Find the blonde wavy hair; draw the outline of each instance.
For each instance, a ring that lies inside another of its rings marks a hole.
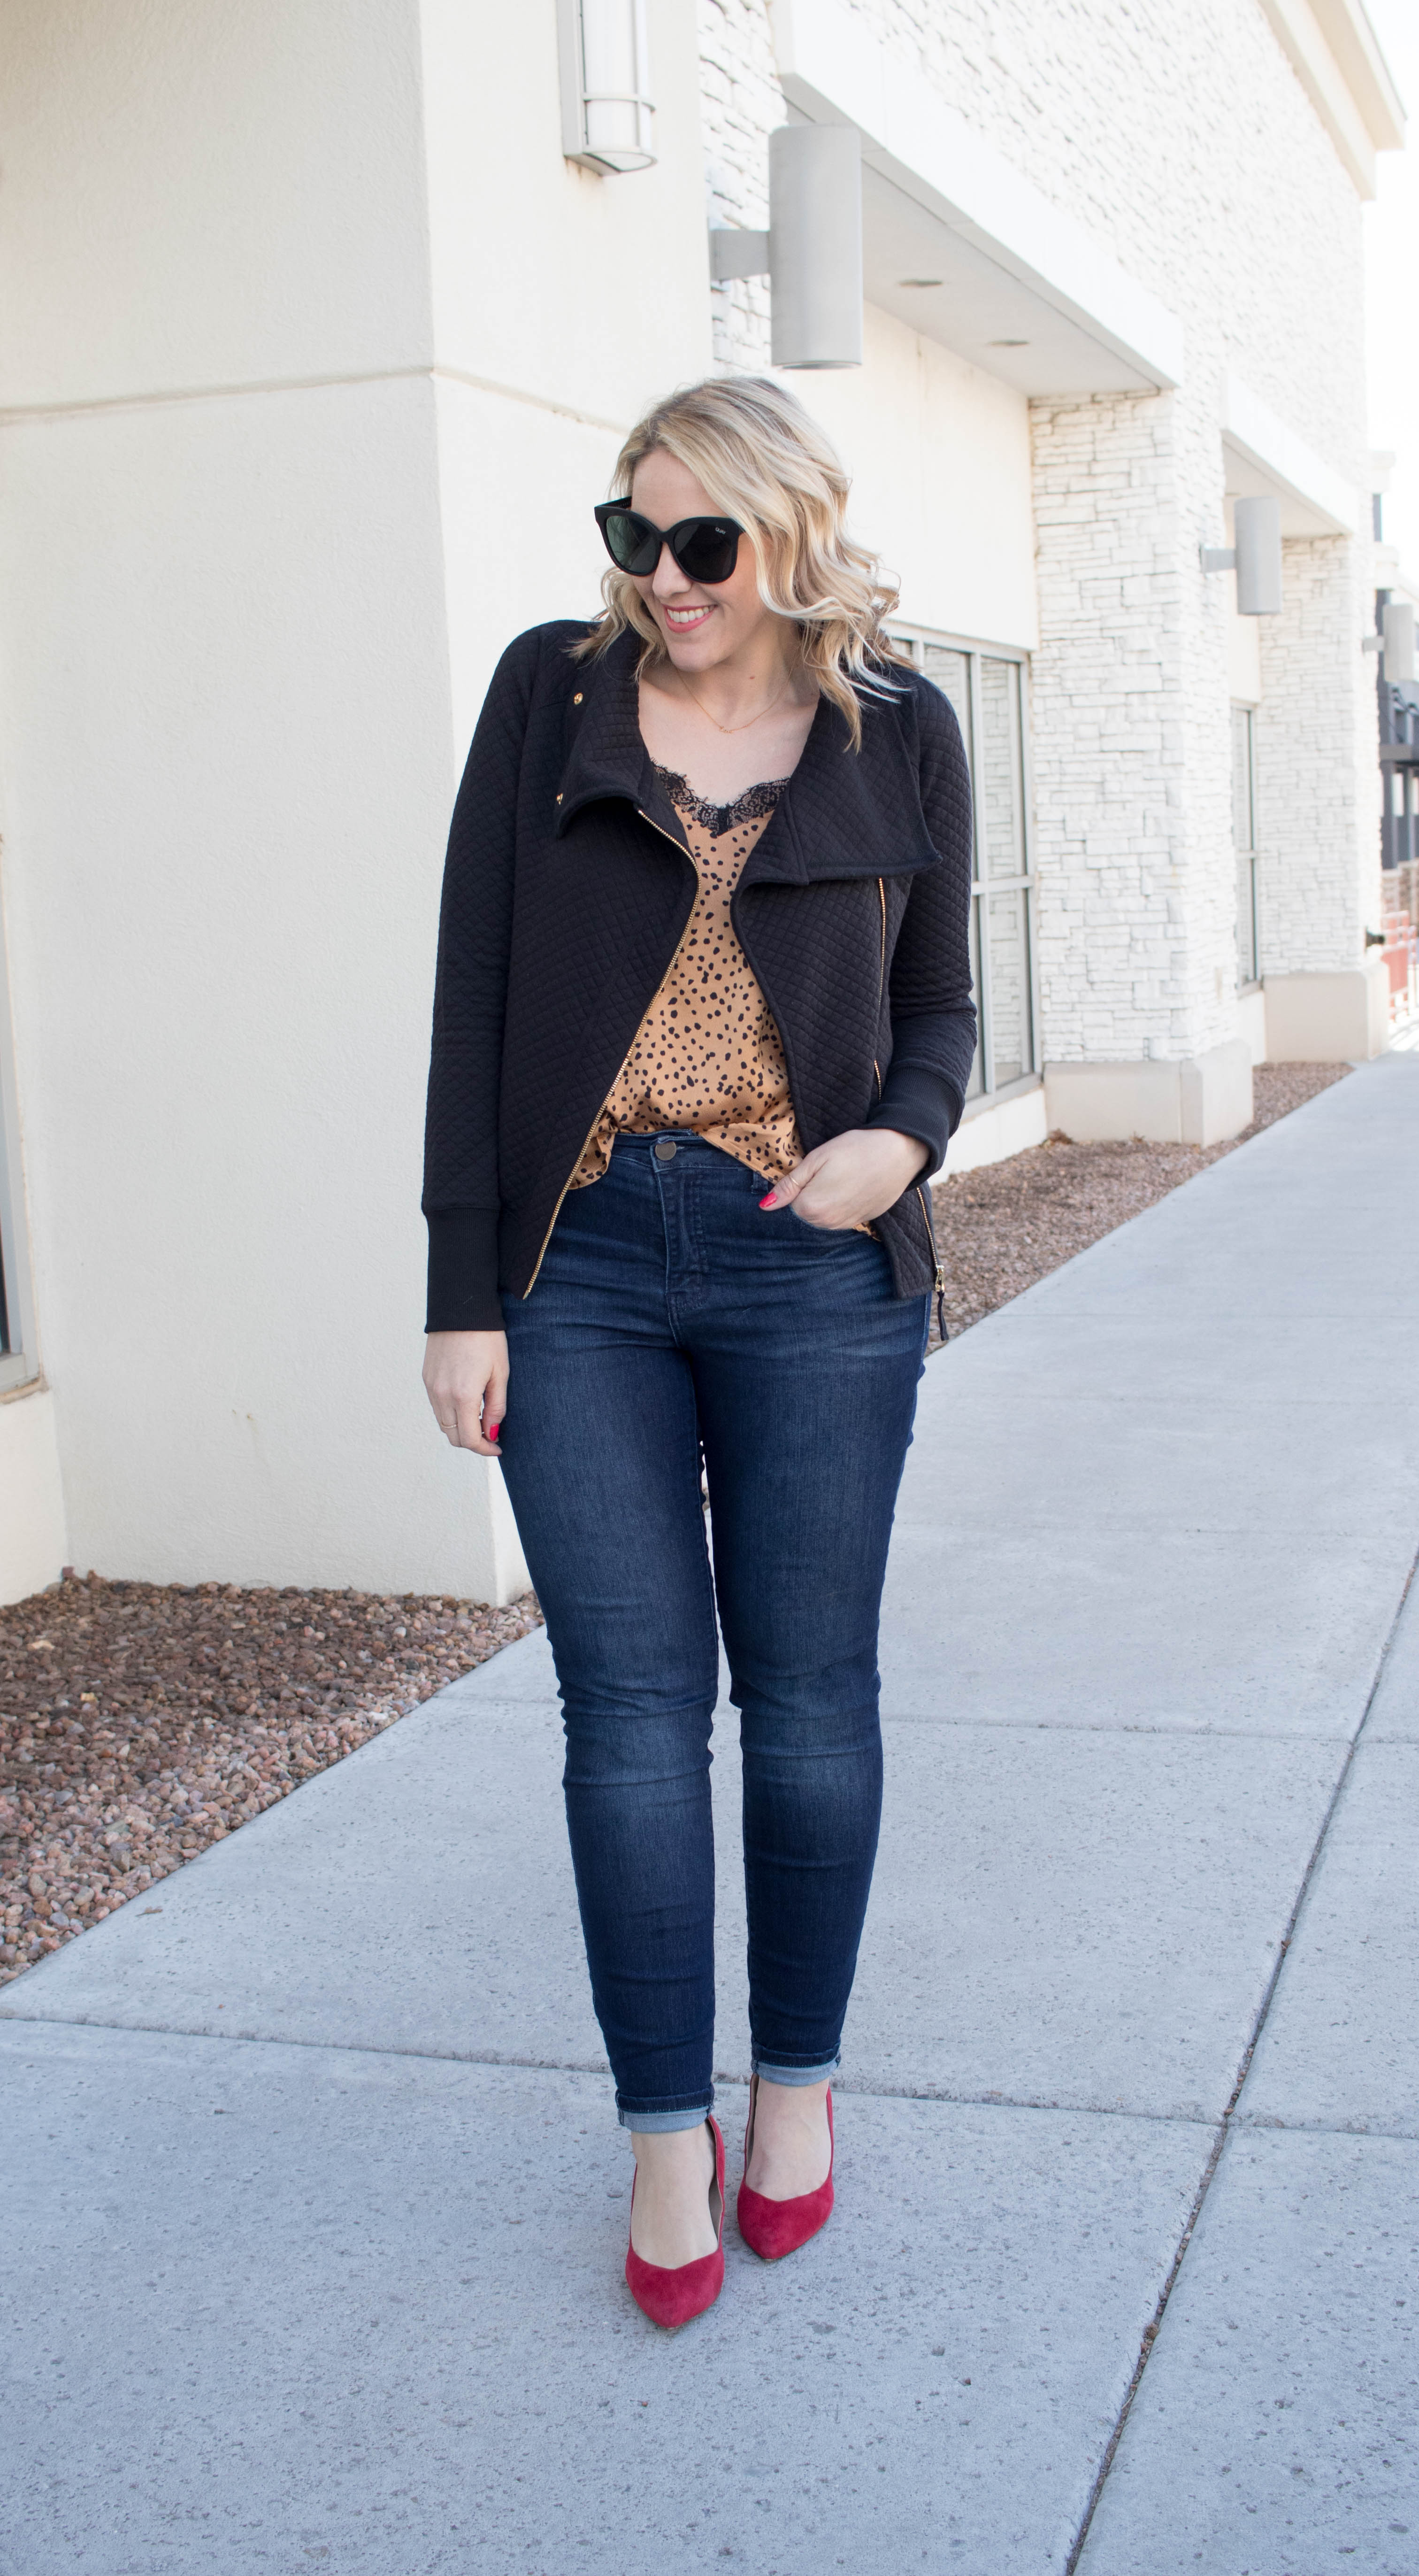
[[[849,480],[829,440],[794,394],[766,377],[706,379],[676,392],[647,412],[622,445],[608,498],[628,495],[637,465],[655,449],[671,454],[698,478],[713,508],[740,521],[755,552],[760,597],[767,609],[797,625],[802,662],[846,720],[853,749],[861,746],[861,698],[894,693],[887,666],[909,661],[884,630],[900,593],[873,555],[846,535],[845,517]],[[666,657],[664,641],[631,576],[611,567],[602,580],[604,610],[591,635],[574,649],[581,658],[600,655],[628,628],[643,639],[638,671]]]

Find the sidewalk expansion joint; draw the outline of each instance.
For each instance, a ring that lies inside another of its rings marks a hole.
[[[1352,1739],[1342,1725],[1320,1731],[1263,1727],[1217,1726],[1180,1718],[1176,1720],[1144,1719],[1087,1720],[960,1716],[887,1710],[882,1713],[881,1725],[913,1725],[947,1727],[989,1734],[1029,1731],[1069,1737],[1133,1735],[1178,1740],[1235,1741],[1255,1744],[1344,1745]]]
[[[1076,2576],[1091,2526],[1159,2332],[1163,2318],[1232,2129],[1236,2110],[1265,2026],[1301,1915],[1378,1691],[1419,1564],[1417,1551],[1401,1589],[1359,1725],[1349,1744],[1298,1887],[1272,1969],[1239,2065],[1237,2075],[1150,2323],[1145,2327],[1130,2381],[1092,2487],[1076,2537],[1062,2575]],[[1253,2135],[1263,2134],[1261,2128],[1244,2121],[1239,2125]]]
[[[95,2030],[117,2037],[158,2037],[191,2043],[258,2048],[291,2048],[337,2056],[392,2058],[429,2064],[546,2074],[609,2077],[605,2061],[544,2059],[506,2054],[481,2054],[271,2033],[201,2030],[171,2023],[108,2022],[94,2017],[52,2016],[0,2006],[0,2026],[54,2031]],[[934,2107],[1126,2122],[1219,2133],[1218,2116],[1200,2109],[1167,2111],[1136,2104],[1068,2101],[1053,2097],[836,2081],[834,2091],[841,2098],[873,2103],[910,2102]],[[1251,2134],[1304,2134],[1338,2138],[1363,2137],[1419,2144],[1419,2129],[1359,2127],[1322,2121],[1235,2120],[1230,2109],[1224,2117]],[[718,2088],[748,2090],[749,2074],[716,2069],[713,2080]]]

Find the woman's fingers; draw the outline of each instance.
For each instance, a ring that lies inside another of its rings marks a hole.
[[[825,1156],[831,1152],[831,1146],[816,1149],[794,1166],[790,1173],[774,1183],[768,1192],[759,1202],[761,1208],[767,1210],[781,1209],[793,1205],[820,1169]]]
[[[768,1211],[793,1206],[800,1218],[825,1230],[844,1230],[870,1220],[892,1205],[928,1158],[926,1148],[917,1140],[893,1129],[848,1130],[811,1152],[759,1202]]]
[[[435,1419],[450,1444],[488,1457],[499,1453],[487,1433],[502,1423],[508,1380],[507,1344],[502,1332],[439,1333],[429,1336],[422,1376]]]
[[[505,1415],[509,1372],[504,1342],[504,1355],[489,1377],[482,1401],[482,1430],[486,1441],[495,1443]]]
[[[447,1433],[452,1444],[482,1456],[495,1457],[499,1454],[496,1446],[488,1437],[483,1424],[489,1419],[489,1410],[485,1398],[465,1395],[459,1398],[454,1409],[455,1429]],[[500,1413],[492,1413],[491,1419],[494,1424],[500,1423]]]

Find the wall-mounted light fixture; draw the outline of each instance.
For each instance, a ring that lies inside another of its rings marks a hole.
[[[557,0],[564,155],[601,175],[636,172],[654,164],[653,106],[650,96],[645,0]]]
[[[1383,606],[1382,648],[1385,680],[1389,683],[1413,683],[1415,676],[1415,646],[1416,624],[1414,607],[1407,602],[1390,601]]]
[[[828,369],[862,364],[862,284],[861,139],[854,127],[803,124],[776,128],[769,137],[770,221],[768,231],[725,228],[710,231],[711,274],[715,281],[768,274],[771,282],[772,363],[783,368]]]
[[[1282,561],[1279,500],[1270,496],[1241,498],[1234,503],[1236,545],[1228,549],[1201,547],[1200,554],[1203,572],[1235,571],[1237,613],[1250,616],[1280,614],[1282,607]]]

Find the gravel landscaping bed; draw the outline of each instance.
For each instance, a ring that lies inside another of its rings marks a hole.
[[[539,1623],[532,1595],[502,1610],[436,1597],[383,1598],[346,1592],[159,1586],[89,1577],[0,1610],[0,1984],[137,1894]]]
[[[136,1895],[538,1623],[532,1595],[502,1611],[448,1598],[118,1582],[87,1576],[0,1611],[0,1984]],[[1228,1151],[1137,1142],[1080,1145],[1055,1137],[1039,1148],[937,1185],[934,1193],[950,1330],[956,1335]],[[1253,1135],[1350,1069],[1328,1064],[1257,1068]]]
[[[1059,1135],[1002,1163],[985,1166],[938,1183],[933,1191],[937,1233],[946,1280],[945,1310],[952,1338],[1211,1164],[1348,1073],[1346,1063],[1292,1063],[1254,1068],[1254,1122],[1236,1138],[1209,1148],[1131,1141],[1079,1145]]]

